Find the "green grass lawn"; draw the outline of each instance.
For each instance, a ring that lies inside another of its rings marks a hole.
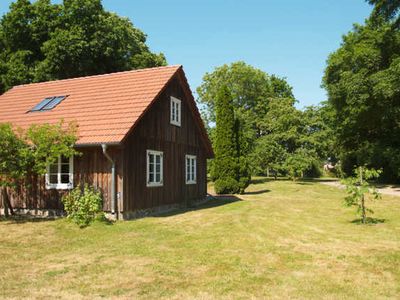
[[[116,223],[112,225],[97,223],[87,229],[81,229],[65,220],[30,222],[0,221],[0,298],[43,298],[47,296],[62,298],[136,298],[198,299],[221,298],[229,299],[276,298],[353,299],[400,298],[400,197],[384,196],[382,200],[373,204],[376,218],[385,219],[383,223],[372,225],[360,225],[351,222],[356,218],[354,210],[342,206],[344,191],[315,182],[268,181],[260,179],[248,188],[248,193],[236,201],[217,199],[198,209],[163,216]]]

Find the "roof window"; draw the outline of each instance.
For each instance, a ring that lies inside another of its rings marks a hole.
[[[54,96],[52,97],[48,97],[44,99],[30,110],[29,112],[47,111],[51,110],[64,100],[67,96]]]

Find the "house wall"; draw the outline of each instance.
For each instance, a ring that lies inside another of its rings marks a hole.
[[[187,204],[195,200],[205,199],[206,195],[206,153],[197,124],[194,119],[184,92],[177,77],[174,78],[166,88],[155,103],[139,122],[136,127],[124,143],[124,190],[123,209],[124,213],[145,209],[176,204]],[[146,150],[155,150],[163,152],[163,186],[151,187],[146,187]],[[185,154],[197,155],[197,184],[187,185],[185,181]],[[170,124],[170,95],[181,100],[181,127]]]
[[[103,196],[103,208],[106,212],[111,210],[111,165],[106,159],[103,154],[100,146],[93,146],[91,147],[80,148],[76,149],[83,155],[74,158],[74,186],[81,184],[87,183],[100,189]],[[45,180],[44,176],[33,176],[27,180],[27,184],[22,185],[13,191],[9,190],[9,195],[13,208],[20,209],[31,209],[62,210],[63,206],[61,200],[62,195],[66,193],[66,191],[52,189],[48,191],[45,187]],[[110,147],[108,151],[112,157],[116,159],[117,171],[117,184],[116,188],[117,192],[122,192],[122,173],[123,169],[122,160],[122,150]],[[3,202],[0,194],[0,208],[3,208]]]

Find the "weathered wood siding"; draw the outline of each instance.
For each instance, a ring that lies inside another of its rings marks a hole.
[[[200,135],[198,127],[194,119],[183,90],[178,79],[174,78],[150,109],[139,122],[136,127],[126,140],[124,144],[124,189],[123,210],[126,212],[171,204],[184,203],[204,198],[206,194],[206,153]],[[157,187],[146,187],[146,150],[155,150],[163,152],[163,186]],[[197,155],[197,184],[187,185],[185,181],[185,154]],[[181,100],[181,127],[170,124],[170,95]]]
[[[99,188],[102,192],[104,203],[103,207],[105,211],[110,211],[111,185],[111,165],[104,156],[100,146],[92,146],[94,147],[78,148],[82,155],[74,158],[74,186],[81,184],[87,183],[91,186]],[[53,190],[46,190],[44,176],[33,176],[28,179],[27,184],[22,185],[14,191],[9,190],[9,194],[12,206],[15,208],[40,209],[62,209],[61,196],[67,191]],[[123,168],[122,159],[122,150],[110,147],[108,151],[113,158],[116,159],[117,169],[117,192],[122,192],[122,174]],[[4,201],[0,201],[1,208]]]

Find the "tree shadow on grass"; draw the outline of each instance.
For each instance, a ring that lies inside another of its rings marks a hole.
[[[244,195],[255,195],[271,192],[271,190],[267,189],[261,189],[263,190],[253,191],[245,192]]]
[[[0,216],[0,224],[3,223],[7,225],[17,224],[30,223],[49,222],[54,221],[60,218],[61,217],[41,217],[25,215],[14,215],[7,218],[4,216]]]
[[[210,199],[206,202],[202,204],[185,208],[182,208],[163,213],[156,214],[155,217],[167,217],[181,214],[192,211],[196,211],[201,210],[213,208],[221,206],[226,205],[243,200],[238,197],[234,195],[223,195],[211,196],[211,195],[207,197]]]
[[[376,218],[368,217],[367,216],[365,225],[373,225],[383,223],[387,222],[386,221],[386,219],[382,219]],[[362,220],[361,218],[358,218],[351,221],[349,222],[351,223],[359,225],[363,225]]]

